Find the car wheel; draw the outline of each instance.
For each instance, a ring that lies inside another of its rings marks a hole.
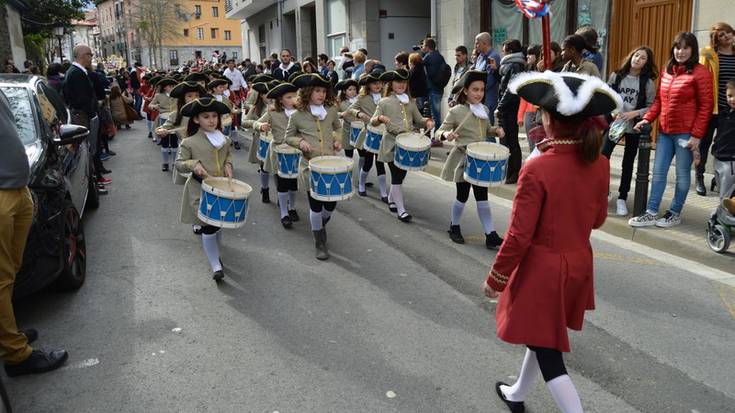
[[[57,281],[57,286],[66,290],[76,290],[82,286],[86,277],[86,242],[82,222],[78,212],[70,200],[65,200],[63,210],[63,234],[61,250],[63,263],[63,267],[61,272]]]
[[[94,210],[98,208],[100,204],[99,195],[98,189],[95,181],[94,173],[90,170],[88,178],[88,191],[86,203],[84,208]]]

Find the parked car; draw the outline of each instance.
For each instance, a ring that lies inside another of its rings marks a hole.
[[[14,298],[22,297],[52,284],[65,289],[78,289],[84,282],[86,274],[86,243],[81,219],[86,208],[95,209],[99,204],[97,188],[94,182],[93,166],[90,157],[87,128],[68,124],[69,113],[60,95],[41,77],[30,75],[1,74],[0,79],[0,89],[7,96],[16,119],[16,124],[20,138],[25,147],[31,171],[29,185],[34,201],[33,223],[28,239],[21,271],[17,275],[14,290]]]

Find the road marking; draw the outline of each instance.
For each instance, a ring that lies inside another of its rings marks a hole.
[[[390,399],[392,399],[396,397],[397,396],[395,392],[389,390],[389,391],[386,392],[386,397]]]
[[[77,363],[67,365],[64,369],[79,369],[91,367],[96,365],[100,363],[99,359],[95,358],[90,358]]]

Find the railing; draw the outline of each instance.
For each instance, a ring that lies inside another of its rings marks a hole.
[[[233,9],[233,7],[232,0],[225,0],[225,11],[226,13],[230,13]]]

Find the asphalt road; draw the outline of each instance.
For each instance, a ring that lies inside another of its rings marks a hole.
[[[415,220],[408,225],[399,222],[371,190],[370,197],[340,203],[328,229],[332,258],[326,262],[315,261],[313,239],[306,218],[288,232],[280,226],[276,206],[253,201],[245,228],[224,231],[222,253],[227,279],[219,287],[213,282],[199,239],[178,218],[182,186],[173,186],[170,174],[160,172],[158,147],[144,138],[143,125],[121,132],[112,144],[118,155],[107,163],[114,181],[99,210],[85,215],[89,262],[86,285],[76,293],[41,292],[17,304],[19,324],[40,329],[39,347],[63,346],[71,353],[67,367],[53,373],[5,380],[17,412],[504,412],[492,389],[496,380],[514,381],[525,349],[501,342],[494,335],[494,303],[482,297],[481,285],[495,254],[485,249],[473,201],[468,203],[462,225],[468,245],[454,245],[446,234],[453,187],[425,173],[410,173],[405,186],[406,203]],[[587,412],[735,412],[735,293],[733,276],[626,241],[595,232],[597,310],[588,314],[583,332],[571,334],[572,352],[565,359]],[[539,381],[526,404],[529,412],[557,411],[545,386]],[[244,149],[235,154],[237,178],[257,186],[256,167],[247,163]],[[494,220],[501,233],[507,228],[509,202],[492,197]],[[299,195],[298,209],[303,219],[309,216],[305,196]]]

